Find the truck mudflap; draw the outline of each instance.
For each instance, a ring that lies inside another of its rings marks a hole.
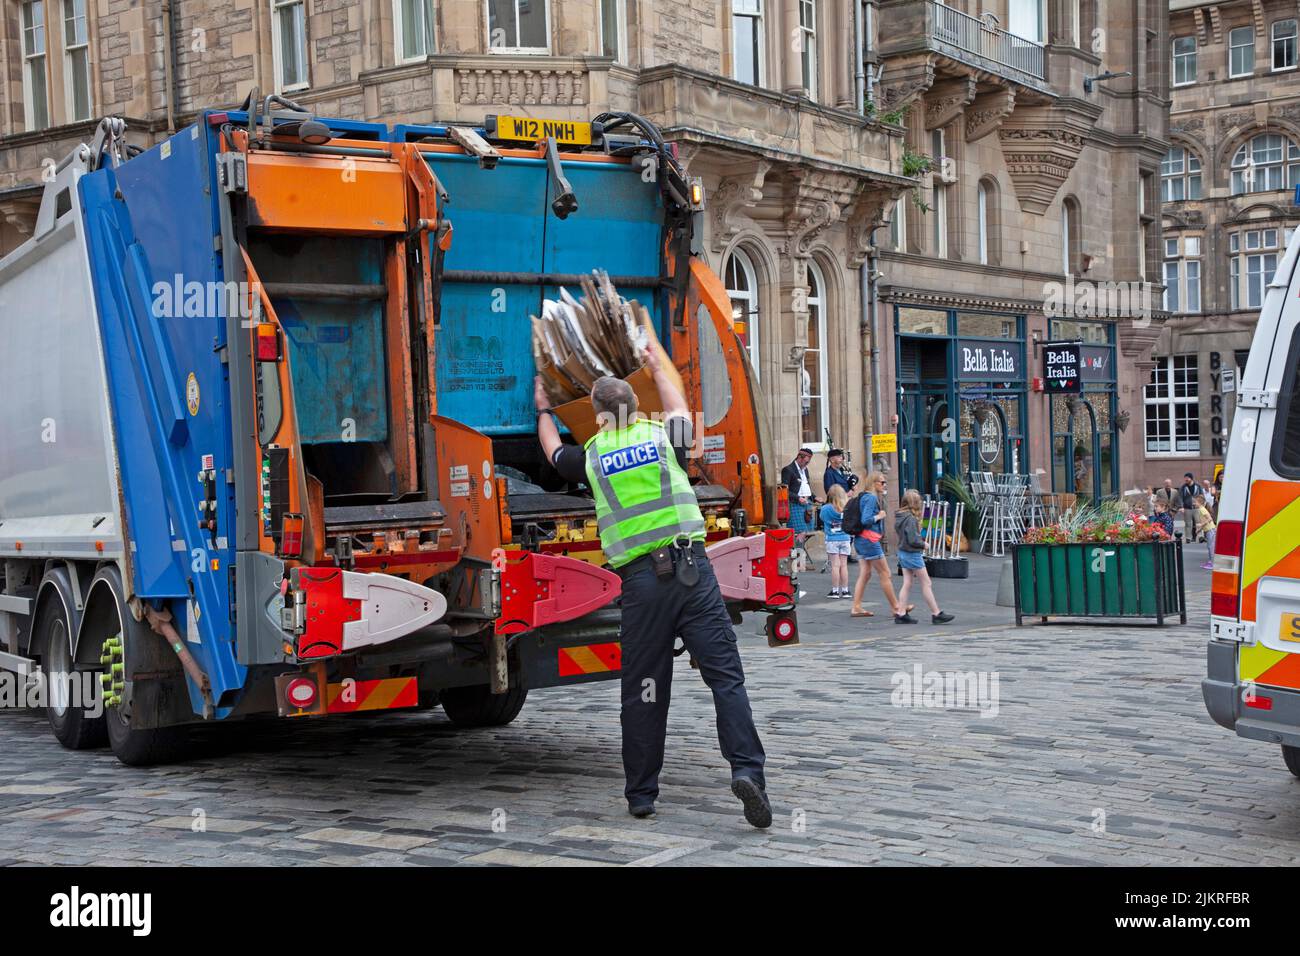
[[[447,611],[447,599],[437,591],[404,579],[378,572],[364,573],[332,568],[299,567],[293,570],[285,605],[286,623],[297,635],[297,656],[301,661],[329,657],[397,639],[438,621]]]

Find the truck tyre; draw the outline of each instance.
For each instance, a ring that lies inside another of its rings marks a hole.
[[[188,733],[184,727],[132,728],[129,721],[130,693],[129,688],[121,705],[104,708],[108,742],[117,759],[127,766],[148,766],[173,761],[182,754],[188,741]],[[101,621],[103,626],[96,635],[98,647],[106,638],[119,636],[124,643],[133,641],[139,628],[134,628],[126,600],[120,574],[115,567],[104,567],[97,573],[91,584],[92,597],[103,585],[108,587],[112,597]]]
[[[1296,777],[1300,777],[1300,747],[1286,745],[1282,745],[1282,754],[1287,767]]]
[[[91,717],[84,708],[71,705],[76,701],[69,699],[60,700],[54,693],[55,688],[47,683],[46,691],[47,697],[46,714],[56,739],[65,747],[74,750],[92,749],[104,746],[108,741],[105,717],[102,710],[97,717]],[[46,601],[38,625],[41,630],[38,645],[41,649],[43,670],[48,680],[50,675],[74,674],[71,649],[71,622],[63,602],[56,596]],[[101,700],[98,680],[89,683],[96,702]]]
[[[184,727],[132,729],[119,708],[115,707],[106,709],[106,720],[109,742],[113,752],[120,762],[128,766],[150,766],[171,762],[179,758],[186,748],[188,736]]]
[[[526,687],[512,686],[505,694],[493,695],[487,685],[478,685],[445,689],[440,692],[441,703],[448,717],[456,726],[468,728],[506,725],[513,721],[523,707],[527,693]]]

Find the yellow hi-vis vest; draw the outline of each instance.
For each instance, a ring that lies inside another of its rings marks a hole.
[[[586,443],[585,473],[595,498],[598,529],[604,555],[611,566],[618,568],[673,541],[680,533],[704,541],[704,520],[686,474],[678,463],[662,424],[639,418],[625,428],[600,431]]]

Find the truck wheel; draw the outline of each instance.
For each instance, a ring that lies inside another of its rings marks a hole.
[[[39,624],[41,630],[42,666],[48,683],[45,689],[47,696],[46,712],[53,734],[64,747],[74,750],[92,749],[104,746],[107,741],[106,721],[102,712],[96,717],[91,717],[85,708],[73,705],[77,702],[71,685],[56,689],[50,681],[53,675],[74,675],[70,644],[71,630],[67,612],[61,600],[56,598],[46,602]],[[89,683],[95,702],[102,700],[97,680]]]
[[[179,758],[184,752],[188,737],[184,727],[175,727],[132,729],[120,706],[106,709],[106,722],[108,739],[113,752],[120,762],[128,766],[150,766],[171,762]]]
[[[1300,747],[1286,745],[1282,745],[1281,749],[1286,766],[1296,777],[1300,777]]]
[[[449,719],[459,727],[475,727],[502,726],[511,723],[521,710],[527,695],[526,687],[512,686],[505,694],[493,695],[487,685],[443,689],[440,693],[441,703]]]

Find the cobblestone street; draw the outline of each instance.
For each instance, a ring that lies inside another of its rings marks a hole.
[[[454,731],[440,711],[298,723],[273,721],[205,731],[190,762],[146,771],[124,768],[107,750],[73,754],[58,747],[39,712],[0,714],[0,863],[362,864],[927,864],[1294,864],[1300,857],[1300,784],[1288,773],[1276,748],[1239,739],[1208,720],[1200,696],[1206,628],[1203,593],[1188,595],[1195,612],[1187,626],[1165,628],[1054,627],[900,628],[876,620],[788,649],[770,649],[746,632],[741,647],[767,759],[776,823],[767,833],[750,829],[727,788],[727,768],[716,750],[710,696],[682,658],[678,663],[667,758],[657,818],[637,822],[624,813],[615,682],[534,692],[514,725],[492,731]],[[916,669],[997,673],[997,712],[894,706],[895,675]],[[809,598],[806,629],[830,629],[830,609]]]

